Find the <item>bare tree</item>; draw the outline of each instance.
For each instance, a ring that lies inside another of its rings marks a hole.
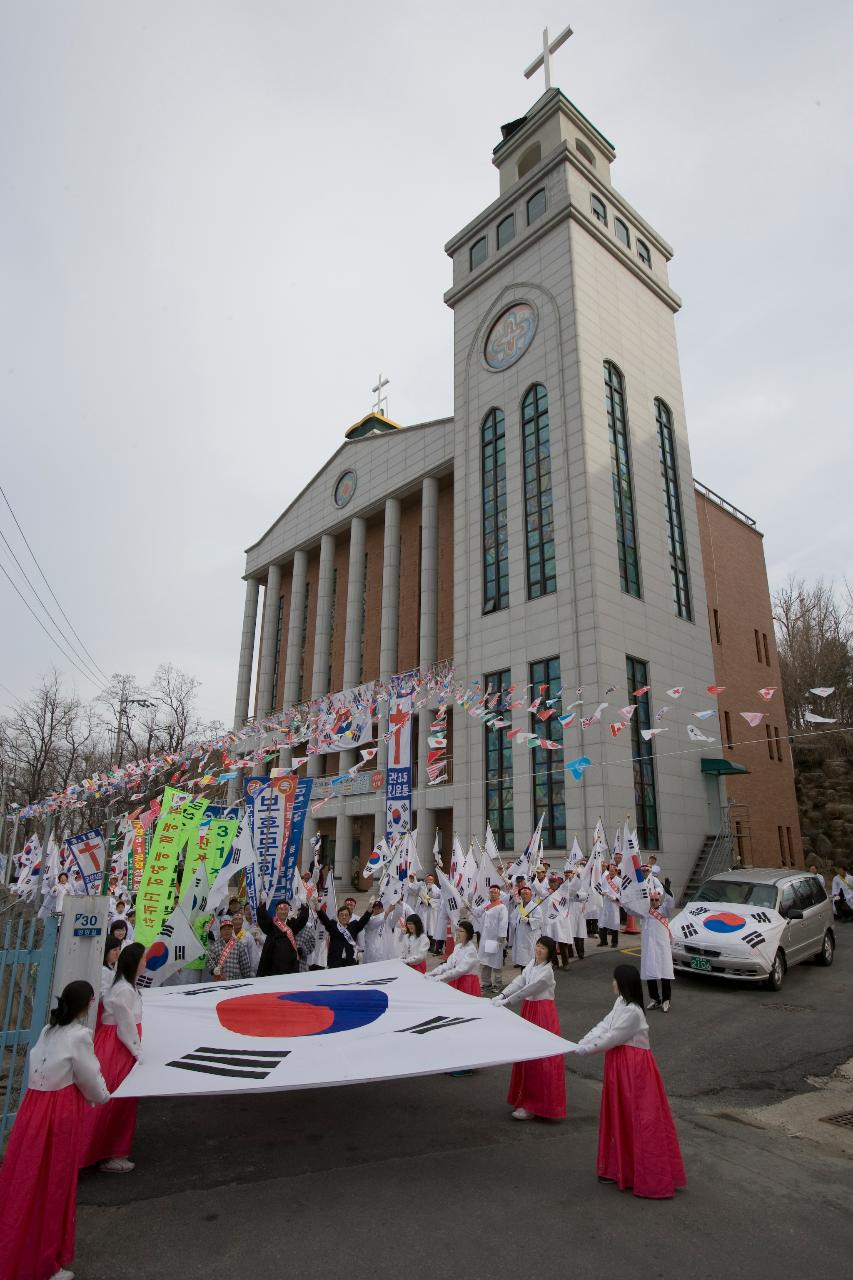
[[[86,745],[91,742],[94,732],[91,717],[76,696],[65,694],[59,673],[54,670],[33,692],[28,700],[18,702],[13,712],[2,721],[2,734],[6,750],[15,763],[15,800],[22,804],[32,803],[52,791],[64,788],[81,763]]]
[[[792,576],[773,596],[773,610],[784,693],[791,729],[802,730],[809,727],[804,714],[810,710],[836,719],[843,724],[853,724],[853,597],[847,582],[841,595],[821,580],[812,585]],[[824,701],[808,692],[815,687],[834,687],[834,693]]]

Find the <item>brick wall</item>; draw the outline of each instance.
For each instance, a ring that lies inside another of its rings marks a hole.
[[[453,479],[452,475],[442,480],[439,491],[438,516],[438,606],[436,655],[438,660],[451,660],[453,655],[453,582],[454,564],[453,560],[454,500]]]
[[[725,778],[729,802],[748,807],[749,839],[744,841],[744,860],[760,866],[802,865],[803,857],[791,754],[787,739],[787,721],[774,635],[771,605],[761,533],[701,493],[696,492],[697,510],[708,607],[708,622],[697,616],[697,625],[709,625],[716,682],[726,688],[716,700],[719,710],[723,757],[748,767],[749,775]],[[765,719],[754,729],[740,716],[742,712],[765,712]],[[770,701],[763,701],[758,689],[777,687]]]
[[[401,538],[400,559],[400,597],[397,671],[407,671],[419,665],[419,639],[420,557],[421,503],[419,494],[415,497],[404,500],[401,509],[400,534]]]

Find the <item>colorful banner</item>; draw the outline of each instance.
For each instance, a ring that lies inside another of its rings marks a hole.
[[[412,804],[412,769],[411,765],[412,743],[412,711],[413,697],[410,692],[404,695],[392,694],[389,701],[388,740],[388,764],[386,778],[386,839],[390,840],[411,830]]]
[[[95,829],[67,838],[65,844],[74,867],[81,875],[85,888],[86,895],[99,894],[103,882],[106,856],[104,840],[100,830]]]
[[[290,811],[296,787],[295,777],[288,773],[281,773],[277,776],[263,779],[263,786],[253,790],[251,811],[247,803],[247,810],[250,814],[250,826],[260,869],[262,890],[268,897],[276,881],[282,858]],[[247,782],[257,782],[259,779],[248,779]]]
[[[134,819],[131,823],[133,834],[131,875],[132,875],[131,889],[134,894],[138,892],[141,882],[144,870],[146,858],[146,839],[145,830],[141,821]]]
[[[373,740],[373,707],[374,687],[372,683],[338,692],[325,698],[311,725],[309,741],[309,754],[317,754],[345,751]]]
[[[176,812],[168,806],[164,795],[164,801],[139,889],[136,905],[135,939],[147,947],[159,937],[173,893],[173,885],[179,854],[193,831],[199,824],[209,803],[205,799],[188,800]]]
[[[285,855],[271,900],[275,903],[280,900],[289,899],[292,894],[293,878],[296,872],[306,818],[312,793],[313,779],[309,777],[300,780],[296,789],[291,812]]]

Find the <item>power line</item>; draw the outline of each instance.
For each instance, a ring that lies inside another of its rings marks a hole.
[[[77,632],[55,594],[39,562],[28,541],[5,492],[0,484],[0,493],[31,556],[47,588],[75,637],[90,660],[94,670],[100,672],[104,680],[109,682],[109,677],[95,660]]]
[[[70,640],[42,600],[19,560],[15,552],[4,533],[0,529],[0,537],[6,546],[21,574],[46,615],[60,636],[84,666],[88,667],[99,684],[101,678],[98,673]]]
[[[47,630],[42,621],[34,611],[4,566],[0,562],[0,568],[26,607],[48,638],[84,677],[92,683],[100,686],[101,682],[95,679],[67,652],[56,638]]]

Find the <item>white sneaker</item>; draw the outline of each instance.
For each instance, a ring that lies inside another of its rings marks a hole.
[[[518,1108],[512,1112],[512,1118],[516,1120],[529,1120],[534,1118],[533,1114],[523,1108]]]
[[[65,1269],[59,1269],[49,1280],[74,1280],[74,1274],[71,1270]]]
[[[670,1000],[665,1000],[662,1004],[662,1012],[668,1012],[670,1008]]]
[[[135,1168],[135,1163],[125,1158],[113,1158],[103,1162],[99,1166],[100,1171],[111,1173],[118,1173],[122,1174],[132,1172]]]
[[[651,1000],[648,1006],[649,1010],[653,1010],[661,1007],[660,1001],[655,1000]]]

